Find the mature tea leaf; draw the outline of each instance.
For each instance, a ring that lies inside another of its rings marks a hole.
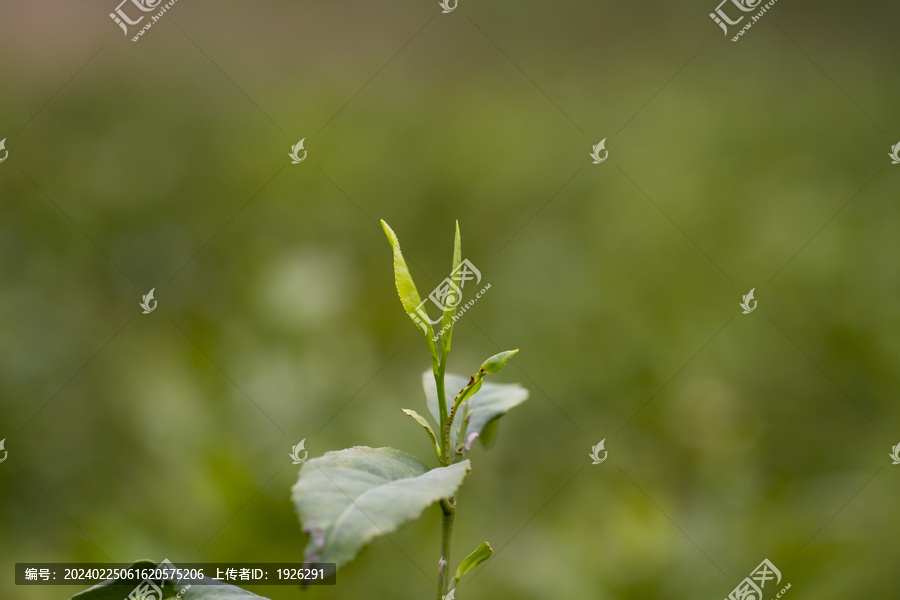
[[[511,409],[527,399],[529,392],[518,384],[498,384],[484,381],[480,390],[467,399],[471,415],[467,429],[467,437],[473,433],[481,435],[487,424],[501,417]],[[426,396],[426,403],[430,413],[437,421],[439,412],[436,387],[430,370],[423,373],[423,386]],[[445,377],[445,387],[448,398],[454,398],[469,383],[470,379],[458,375],[447,373]],[[451,430],[451,445],[455,447],[457,443],[457,436],[463,419],[458,415]]]
[[[388,534],[418,517],[426,507],[441,499],[452,497],[470,469],[468,461],[430,470],[417,458],[392,448],[357,447],[328,453],[321,457],[308,460],[301,469],[298,481],[293,488],[292,498],[304,529],[311,538],[303,554],[306,562],[331,562],[340,567],[353,559],[362,548],[377,536]]]
[[[194,585],[182,595],[182,600],[242,600],[267,599],[235,586],[227,585]]]

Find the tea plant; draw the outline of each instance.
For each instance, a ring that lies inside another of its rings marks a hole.
[[[419,517],[426,508],[438,502],[442,513],[440,557],[437,566],[437,600],[452,599],[463,575],[492,556],[492,547],[485,541],[461,561],[452,577],[450,573],[451,541],[457,507],[456,494],[470,467],[469,452],[475,440],[488,447],[496,436],[499,418],[528,397],[528,391],[516,384],[485,383],[485,377],[499,372],[519,350],[504,351],[489,358],[468,378],[446,372],[457,308],[461,303],[461,296],[450,299],[440,319],[442,335],[436,336],[432,324],[417,312],[422,302],[393,231],[383,220],[383,227],[392,248],[395,283],[403,308],[424,336],[430,352],[432,368],[422,375],[426,406],[436,424],[436,432],[427,418],[412,409],[402,410],[426,431],[440,466],[430,469],[419,458],[390,447],[375,448],[356,446],[305,461],[292,491],[292,498],[309,541],[304,551],[305,562],[335,563],[338,569],[353,559],[361,549],[377,537],[388,534]],[[189,600],[248,600],[261,597],[231,585],[198,585],[182,587],[168,580],[159,582],[161,597]],[[74,596],[71,600],[120,600],[134,593],[134,584],[112,579]],[[452,282],[461,264],[461,243],[457,222],[450,278]],[[154,567],[154,562],[139,561],[133,567]]]
[[[430,469],[422,461],[397,449],[359,446],[326,454],[308,461],[302,467],[292,496],[304,530],[310,537],[304,556],[306,561],[336,563],[339,568],[354,558],[362,548],[376,537],[387,534],[418,517],[430,504],[439,503],[442,513],[441,546],[437,572],[437,600],[453,592],[464,574],[489,558],[493,552],[487,541],[481,544],[461,562],[451,579],[449,567],[457,491],[471,466],[467,456],[475,439],[488,446],[495,438],[499,418],[527,398],[528,392],[517,384],[497,384],[485,382],[485,377],[499,372],[518,350],[502,352],[489,358],[468,378],[446,372],[457,308],[461,303],[461,297],[447,302],[440,322],[443,333],[438,339],[430,322],[417,312],[422,302],[403,256],[397,236],[383,220],[382,225],[392,248],[395,284],[403,307],[425,338],[431,356],[432,370],[424,372],[423,381],[427,408],[437,425],[437,433],[428,420],[413,409],[402,409],[427,433],[440,466]],[[450,278],[456,274],[461,263],[461,241],[457,222]]]

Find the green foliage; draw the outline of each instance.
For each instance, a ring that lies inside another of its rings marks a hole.
[[[183,600],[249,600],[265,598],[232,585],[223,585],[217,584],[211,585],[193,586],[182,595]]]
[[[308,461],[302,467],[292,496],[304,530],[310,537],[304,553],[305,560],[313,562],[335,562],[339,568],[355,557],[362,548],[376,537],[389,533],[419,516],[425,508],[439,500],[443,514],[441,565],[438,574],[438,599],[448,592],[448,564],[457,490],[470,469],[470,462],[464,458],[471,446],[467,442],[489,431],[493,438],[499,418],[527,398],[528,392],[518,385],[483,383],[484,376],[498,373],[519,350],[499,353],[487,359],[470,379],[446,373],[452,338],[455,310],[463,298],[449,303],[441,318],[441,346],[435,344],[433,328],[418,312],[421,298],[412,278],[395,232],[382,220],[382,225],[393,252],[394,281],[403,308],[424,335],[432,358],[432,370],[424,375],[426,406],[438,425],[439,435],[424,416],[411,409],[402,410],[423,428],[431,441],[440,466],[430,470],[419,459],[392,448],[356,447],[326,454]],[[489,544],[483,543],[460,564],[453,582],[454,587],[463,574],[489,558],[492,552]],[[461,240],[457,222],[450,275],[461,265]],[[457,413],[461,408],[464,414],[457,420]],[[448,397],[455,398],[449,407]]]
[[[452,332],[454,324],[453,319],[460,302],[448,303],[442,317],[441,330],[445,332],[441,339],[441,348],[442,356],[446,358],[449,354],[451,345],[452,336]],[[455,233],[454,248],[451,269],[451,274],[455,272],[460,265],[461,261],[461,240],[458,220],[455,227]]]
[[[479,390],[468,398],[463,405],[465,409],[464,418],[454,422],[450,432],[451,445],[457,445],[461,430],[467,435],[477,434],[481,435],[488,425],[494,423],[507,412],[527,399],[529,392],[518,384],[499,384],[483,381]],[[427,370],[422,378],[428,409],[434,418],[438,419],[439,410],[435,385]],[[466,388],[469,380],[461,376],[447,373],[445,383],[447,393],[455,393]],[[465,443],[465,439],[458,442]]]
[[[417,423],[423,427],[433,443],[438,460],[442,461],[442,455],[440,445],[431,426],[425,417],[422,416],[414,410],[408,409],[402,409],[403,412],[413,418]]]
[[[327,453],[322,457],[309,460],[302,467],[299,478],[293,489],[292,497],[304,530],[311,537],[303,554],[306,562],[335,562],[339,568],[355,557],[361,548],[377,536],[388,534],[419,516],[426,507],[444,498],[452,497],[469,470],[469,461],[430,470],[415,457],[392,448],[353,447],[349,449]]]
[[[382,220],[381,223],[386,235],[393,250],[393,261],[395,285],[403,307],[405,311],[425,337],[430,349],[433,363],[437,365],[438,353],[433,338],[434,334],[431,325],[423,321],[417,314],[417,308],[422,302],[419,294],[402,253],[398,239],[396,235],[386,222]]]
[[[424,335],[432,358],[432,371],[425,374],[424,383],[427,408],[438,424],[438,434],[425,417],[410,409],[402,410],[423,428],[431,441],[440,466],[431,469],[418,458],[391,447],[373,448],[362,446],[331,452],[305,462],[292,489],[292,499],[304,531],[309,537],[304,553],[304,561],[334,563],[340,568],[356,557],[360,550],[377,537],[388,534],[415,519],[430,505],[440,503],[443,521],[440,569],[438,573],[438,599],[448,593],[451,537],[456,508],[456,493],[470,469],[470,463],[465,457],[474,438],[495,431],[498,419],[527,398],[528,392],[517,384],[485,383],[483,377],[498,373],[519,350],[502,352],[487,359],[470,379],[445,373],[451,347],[455,307],[461,303],[461,297],[444,311],[441,322],[443,331],[440,347],[435,343],[432,325],[417,313],[421,299],[400,248],[399,240],[389,226],[381,221],[393,252],[394,281],[403,308]],[[260,597],[232,586],[193,586],[181,591],[170,581],[164,587],[164,598],[182,597],[187,600],[241,600]],[[123,600],[135,586],[109,581],[78,594],[72,600]],[[464,574],[491,556],[492,548],[486,541],[461,562],[451,583],[454,588]],[[451,268],[451,274],[462,264],[459,227],[457,222]],[[447,397],[454,399],[448,407]]]
[[[462,576],[467,572],[491,557],[493,550],[488,542],[483,542],[475,550],[462,561],[457,570],[450,588],[455,588]]]
[[[884,154],[900,137],[896,106],[895,1],[879,0],[859,13],[852,3],[822,3],[797,43],[894,139],[887,140],[799,51],[756,28],[733,45],[709,19],[705,49],[619,134],[609,138],[610,160],[594,167],[587,154],[619,109],[632,116],[701,46],[681,43],[702,29],[696,14],[668,1],[646,3],[644,27],[628,27],[634,4],[570,2],[546,12],[507,2],[485,4],[469,14],[593,139],[587,140],[548,102],[524,100],[520,76],[493,46],[457,43],[449,54],[440,15],[325,128],[306,162],[288,167],[213,240],[209,236],[265,183],[302,131],[295,113],[329,116],[374,72],[372,51],[389,58],[398,48],[395,9],[366,12],[364,51],[354,51],[359,32],[318,2],[319,13],[293,22],[271,2],[257,16],[273,26],[246,27],[246,3],[218,3],[216,28],[237,32],[228,47],[256,59],[220,65],[295,139],[286,139],[240,95],[209,80],[215,111],[170,99],[192,97],[207,66],[189,60],[194,49],[150,39],[106,47],[22,132],[0,172],[3,309],[0,437],[29,454],[21,468],[114,559],[193,557],[200,561],[237,559],[261,545],[272,558],[299,553],[307,541],[298,528],[283,535],[285,501],[298,469],[287,467],[203,551],[193,554],[246,501],[286,449],[332,416],[332,398],[347,398],[402,345],[407,347],[369,388],[315,438],[310,457],[358,444],[398,447],[435,466],[429,441],[374,438],[382,431],[421,436],[396,410],[411,407],[435,423],[415,392],[399,396],[379,383],[427,358],[390,285],[390,250],[334,184],[395,228],[423,299],[448,268],[454,218],[466,229],[466,253],[494,286],[458,323],[449,370],[467,377],[489,353],[520,346],[527,362],[518,364],[588,433],[584,436],[542,396],[513,411],[492,453],[472,449],[473,474],[462,489],[456,564],[480,539],[501,545],[500,532],[470,531],[469,515],[499,488],[513,529],[565,481],[560,456],[578,456],[655,397],[617,437],[632,464],[654,467],[634,480],[732,576],[764,555],[796,552],[874,472],[869,463],[900,441],[896,338],[900,209],[892,200],[900,171]],[[578,515],[542,529],[543,512],[500,554],[512,554],[536,526],[544,543],[567,551],[542,553],[541,568],[528,571],[528,587],[568,598],[722,597],[729,591],[719,577],[672,577],[704,567],[672,539],[672,526],[622,477],[597,489],[584,481],[605,467],[593,466],[551,502],[554,515]],[[835,530],[896,466],[887,468],[783,571],[790,580],[818,581],[848,598],[865,571],[868,596],[893,598],[898,527],[849,525]],[[7,560],[102,562],[104,554],[67,523],[55,523],[51,507],[17,469],[15,452],[0,467]],[[5,82],[26,66],[29,74],[7,107],[6,136],[46,102],[89,56],[58,56],[48,44],[42,53],[4,52]],[[383,540],[374,542],[384,568],[305,595],[411,599],[419,578],[396,581],[410,561]],[[462,600],[529,596],[519,579],[492,567],[456,590]],[[241,395],[165,318],[169,316],[296,439],[285,440],[231,397]],[[123,325],[134,308],[139,315],[16,437],[13,431]],[[2,600],[57,598],[76,589],[20,586],[0,577]],[[295,75],[298,44],[328,38],[309,73],[328,86]],[[21,168],[133,279],[135,287],[54,208],[17,168]],[[430,566],[435,532],[413,527],[404,539]],[[898,524],[891,502],[870,501],[862,513],[867,523]],[[778,3],[764,18],[801,24],[806,5]],[[153,44],[153,63],[131,78],[126,45],[143,53]],[[365,423],[349,413],[363,397],[389,408]],[[94,19],[47,19],[40,24],[71,35]],[[588,165],[497,255],[528,217],[576,172]],[[161,308],[145,316],[135,304],[154,285]],[[761,304],[746,317],[735,304],[754,285]],[[6,2],[3,22],[13,23],[36,5]],[[768,532],[755,543],[733,543],[733,531]],[[674,379],[673,374],[718,331],[733,308],[736,316]],[[258,594],[294,600],[295,588],[284,585]],[[889,433],[885,438],[853,407],[849,395]],[[766,106],[754,118],[735,119],[737,106]],[[200,247],[204,251],[168,285],[164,283]],[[470,319],[504,346],[486,346]],[[495,378],[537,390],[521,374]],[[526,454],[528,469],[497,468]],[[773,279],[766,283],[826,222],[826,227]],[[692,243],[641,193],[641,189],[696,243]],[[491,30],[513,13],[518,27]],[[31,35],[4,38],[27,49]],[[838,30],[858,43],[832,44]],[[734,287],[704,253],[737,281]],[[545,39],[565,24],[568,35]],[[212,58],[217,54],[184,28]],[[360,572],[376,563],[358,558]]]
[[[482,374],[495,374],[502,370],[511,359],[518,351],[518,349],[515,350],[502,352],[495,355],[486,360],[482,365],[479,371]]]

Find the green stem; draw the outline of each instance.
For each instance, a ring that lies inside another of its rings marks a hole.
[[[451,464],[453,461],[453,448],[451,448],[451,428],[456,416],[457,410],[462,404],[455,402],[451,410],[450,415],[443,432],[443,438],[442,442],[446,449],[446,456],[447,464]],[[461,443],[459,439],[457,439],[457,443]]]
[[[465,445],[467,441],[467,429],[471,413],[469,409],[469,405],[465,402],[459,405],[461,406],[465,405],[465,410],[462,416],[462,422],[458,433],[457,444],[458,448],[460,444]],[[465,453],[457,452],[453,459],[455,463],[461,460]]]
[[[447,424],[447,412],[446,393],[444,385],[444,379],[446,363],[442,360],[437,370],[434,371],[434,375],[437,393],[440,417],[440,431],[443,431]],[[449,444],[444,445],[442,436],[441,441],[441,452],[444,459],[443,465],[446,466],[450,464],[449,456]]]
[[[439,565],[438,584],[436,600],[443,600],[443,598],[448,592],[448,585],[450,578],[450,559],[452,539],[452,533],[455,517],[456,508],[454,498],[441,500],[442,516],[442,527],[441,558]]]
[[[458,394],[455,398],[449,417],[441,432],[442,438],[441,442],[444,449],[445,449],[446,463],[448,465],[454,462],[454,450],[451,446],[451,428],[456,416],[457,410],[471,394],[472,389],[479,385],[483,378],[483,373],[480,371],[472,376],[466,386]],[[458,439],[456,444],[465,443],[465,439]]]

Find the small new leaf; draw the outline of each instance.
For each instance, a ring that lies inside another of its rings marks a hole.
[[[402,304],[404,309],[411,318],[415,321],[417,307],[421,304],[421,299],[402,253],[399,241],[395,233],[385,221],[380,220],[389,242],[392,247],[394,259],[394,265],[395,285]]]
[[[446,363],[446,357],[450,350],[453,330],[452,320],[457,308],[461,303],[462,298],[458,298],[456,303],[448,303],[442,317],[442,331],[444,331],[441,340],[442,355]],[[454,247],[452,262],[451,275],[456,272],[461,262],[461,241],[458,220],[456,223]]]
[[[487,374],[495,374],[502,370],[511,359],[520,350],[516,349],[515,350],[502,352],[495,355],[486,360],[480,367],[480,372]]]
[[[422,302],[405,260],[403,256],[397,236],[385,221],[381,220],[384,231],[393,250],[394,264],[395,285],[403,307],[405,311],[419,330],[423,333],[429,346],[434,364],[438,362],[437,346],[433,339],[434,334],[431,325],[427,323],[418,315],[417,310]]]
[[[466,400],[468,407],[468,419],[467,434],[478,433],[483,437],[486,426],[490,424],[527,399],[529,392],[518,384],[501,384],[484,382],[480,389]],[[429,412],[435,420],[439,420],[440,412],[435,383],[431,371],[424,371],[422,378],[423,386],[426,396],[426,402]],[[467,386],[470,379],[453,374],[447,373],[445,377],[445,387],[448,396],[452,396]],[[450,431],[451,443],[453,448],[464,441],[457,442],[457,437],[465,417],[455,419]]]
[[[480,374],[472,379],[471,385],[467,385],[458,395],[454,401],[454,405],[460,405],[467,399],[477,393],[481,388],[484,381],[482,376]]]
[[[423,427],[430,437],[434,447],[438,460],[441,461],[442,459],[439,443],[432,428],[426,419],[415,411],[410,409],[402,409],[403,412],[414,419],[417,423]]]
[[[460,405],[480,390],[485,376],[499,372],[519,350],[517,349],[510,351],[502,352],[487,359],[481,366],[478,371],[456,397],[454,402],[454,406]]]
[[[468,556],[461,562],[457,570],[451,587],[456,587],[456,585],[464,574],[478,565],[487,560],[491,557],[493,551],[488,542],[483,542]]]

